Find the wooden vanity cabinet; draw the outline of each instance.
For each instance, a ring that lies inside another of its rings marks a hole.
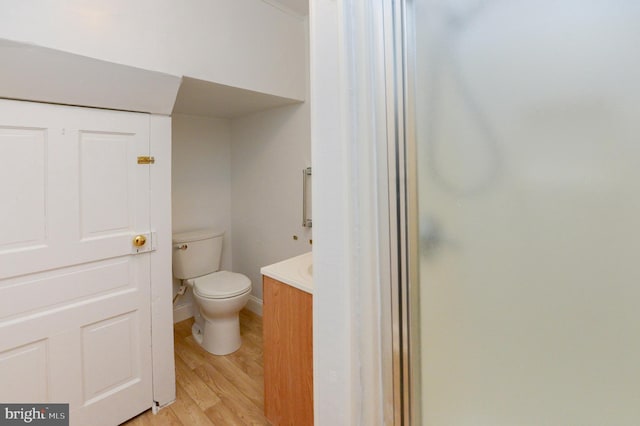
[[[307,426],[313,425],[313,361],[312,338],[312,296],[313,295],[263,275],[263,326],[264,348],[264,380],[265,414],[268,420],[274,425],[284,425]]]

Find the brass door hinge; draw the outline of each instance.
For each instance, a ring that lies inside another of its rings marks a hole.
[[[154,164],[155,162],[155,158],[152,156],[138,156],[137,159],[137,163],[140,164]]]

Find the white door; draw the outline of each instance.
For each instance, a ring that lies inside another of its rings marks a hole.
[[[151,236],[149,228],[149,165],[137,165],[137,156],[149,154],[149,115],[141,114],[0,100],[0,402],[51,402],[70,403],[71,425],[115,425],[152,406],[150,319],[150,264]],[[139,248],[133,247],[133,238],[139,234],[147,236],[147,243]]]

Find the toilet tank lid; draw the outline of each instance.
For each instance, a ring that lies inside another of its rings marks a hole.
[[[182,232],[174,233],[173,236],[173,243],[176,244],[192,242],[221,236],[224,234],[224,231],[218,231],[213,229],[207,228],[203,228],[205,229],[200,229]]]

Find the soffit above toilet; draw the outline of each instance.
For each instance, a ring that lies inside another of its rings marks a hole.
[[[0,69],[0,97],[21,100],[153,113],[167,115],[171,113],[181,79],[177,76],[123,65],[22,42],[0,39],[0,55],[2,62]]]
[[[0,98],[143,112],[167,115],[179,113],[224,118],[234,118],[267,109],[298,103],[303,100],[287,98],[188,77],[182,77],[124,65],[17,41],[0,39],[0,55],[3,59],[0,69]]]
[[[301,102],[299,100],[291,99],[211,82],[188,77],[183,77],[174,107],[173,113],[196,115],[231,119],[263,110]]]

